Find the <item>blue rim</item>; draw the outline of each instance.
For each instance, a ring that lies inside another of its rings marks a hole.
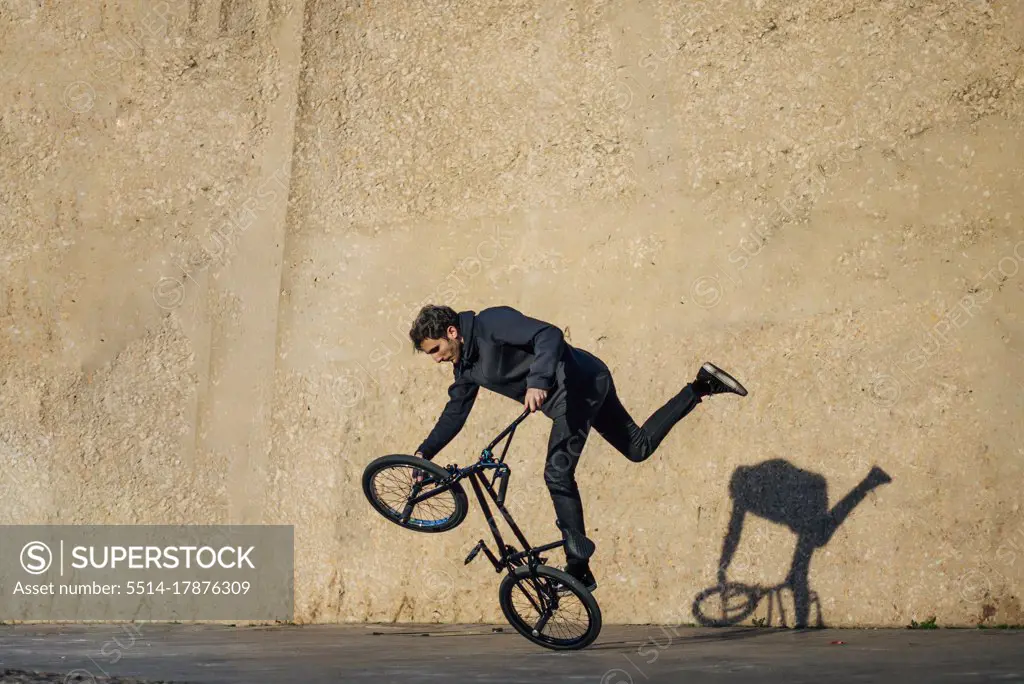
[[[442,520],[430,521],[413,518],[409,519],[408,524],[414,524],[419,527],[438,527],[446,523],[451,520],[451,516]]]

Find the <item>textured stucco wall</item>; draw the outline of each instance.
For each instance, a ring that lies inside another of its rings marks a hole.
[[[627,409],[641,422],[709,359],[737,374],[752,394],[708,400],[675,429],[652,460],[632,465],[593,435],[578,467],[606,622],[694,622],[693,599],[712,585],[731,514],[730,481],[737,469],[780,460],[740,498],[772,501],[783,476],[826,485],[832,507],[879,465],[893,481],[870,491],[809,561],[809,581],[827,625],[903,625],[935,615],[940,624],[1023,623],[1024,322],[1024,139],[1024,11],[1018,3],[940,0],[926,3],[782,2],[350,2],[251,0],[80,3],[71,8],[28,0],[1,0],[0,10],[0,523],[284,523],[296,525],[296,616],[299,621],[500,621],[496,577],[480,560],[465,568],[461,558],[487,530],[475,504],[464,526],[444,535],[415,535],[375,517],[360,490],[361,469],[378,454],[413,451],[443,407],[450,370],[413,355],[405,338],[411,317],[424,300],[475,309],[505,303],[560,325],[570,340],[607,360]],[[532,540],[554,540],[553,513],[541,476],[549,421],[538,415],[521,426],[513,446],[511,507]],[[786,579],[798,536],[779,523],[747,515],[728,579],[769,588]],[[519,412],[513,402],[484,393],[464,431],[437,460],[463,463]],[[780,592],[790,622],[794,598]],[[768,597],[751,617],[767,617]]]

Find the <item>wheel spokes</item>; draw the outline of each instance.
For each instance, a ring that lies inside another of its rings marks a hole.
[[[545,579],[533,579],[524,577],[514,586],[510,597],[513,609],[525,625],[539,633],[537,636],[551,642],[571,643],[577,641],[588,632],[590,621],[586,608],[578,596],[570,591],[551,599],[551,593],[557,592],[560,585]]]
[[[405,524],[411,524],[428,527],[442,523],[452,517],[456,510],[455,496],[450,489],[445,488],[426,499],[413,504],[411,500],[415,497],[414,493],[413,466],[397,465],[380,470],[373,478],[373,488],[377,500],[387,508],[393,517]],[[434,482],[427,482],[428,487]]]

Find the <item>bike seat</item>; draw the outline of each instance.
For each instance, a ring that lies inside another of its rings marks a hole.
[[[582,559],[588,559],[592,556],[596,549],[595,543],[585,536],[574,530],[563,530],[563,534],[565,542],[565,548],[569,555]]]

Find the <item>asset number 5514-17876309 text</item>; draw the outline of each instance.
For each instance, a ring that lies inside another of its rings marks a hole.
[[[126,594],[163,594],[167,593],[178,595],[187,594],[242,595],[247,594],[251,586],[250,581],[232,581],[185,580],[181,581],[165,582],[161,581],[157,583],[141,581],[133,581],[126,583]]]

